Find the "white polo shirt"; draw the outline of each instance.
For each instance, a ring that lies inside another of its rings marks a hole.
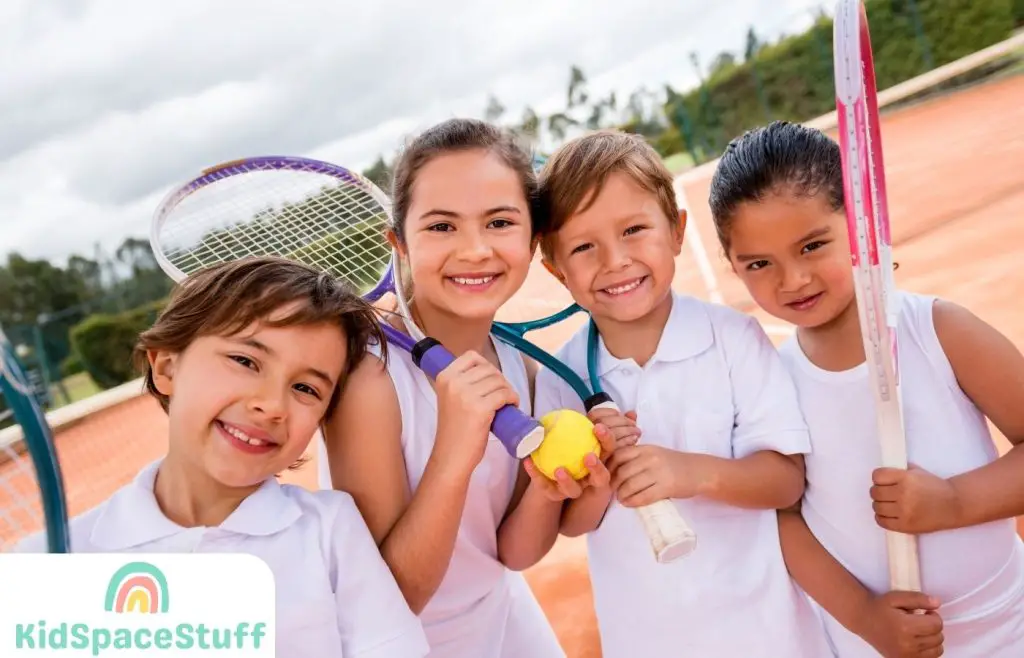
[[[420,658],[428,654],[426,639],[419,620],[409,609],[350,495],[334,491],[311,492],[293,485],[282,485],[272,477],[250,496],[218,527],[181,528],[161,512],[153,491],[158,462],[143,469],[135,479],[99,506],[70,521],[70,539],[73,553],[183,553],[247,553],[265,560],[275,576],[277,619],[277,658]],[[44,552],[43,536],[34,535],[18,545],[18,552]]]
[[[821,622],[806,596],[792,583],[781,556],[776,511],[744,509],[698,497],[673,502],[698,535],[697,549],[685,558],[666,565],[657,564],[637,513],[613,500],[599,528],[588,535],[588,557],[604,657],[611,658],[664,655],[727,658],[819,658],[831,656]],[[671,315],[654,356],[644,367],[612,356],[601,342],[598,371],[602,385],[623,411],[636,410],[643,443],[730,459],[769,449],[785,454],[807,453],[811,447],[793,384],[771,343],[755,319],[729,308],[674,294]],[[542,370],[537,377],[535,410],[538,415],[563,407],[582,411],[582,403],[571,388],[549,370]],[[587,328],[582,328],[557,355],[587,381],[586,360]]]

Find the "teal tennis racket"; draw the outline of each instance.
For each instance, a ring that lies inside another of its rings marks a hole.
[[[586,411],[598,408],[609,408],[619,411],[619,407],[603,389],[597,371],[599,352],[599,334],[593,321],[588,322],[587,381],[558,359],[526,338],[528,332],[552,326],[586,310],[576,304],[572,304],[558,312],[538,320],[519,322],[495,322],[492,326],[493,336],[529,356],[566,382],[580,398]],[[669,563],[689,554],[696,547],[696,535],[670,500],[662,500],[636,509],[657,561],[661,563]]]
[[[36,399],[33,387],[12,346],[0,328],[0,553],[14,549],[17,543],[30,535],[45,532],[47,553],[70,553],[67,509],[62,474],[54,446],[52,432]]]

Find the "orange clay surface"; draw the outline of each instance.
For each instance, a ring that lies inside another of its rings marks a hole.
[[[1023,350],[1024,346],[1024,275],[1018,251],[1024,243],[1024,75],[976,87],[884,115],[883,142],[898,270],[895,276],[901,287],[939,295],[966,306],[1009,336]],[[64,470],[71,514],[78,514],[94,506],[131,479],[140,467],[159,456],[166,447],[166,418],[154,401],[142,396],[96,414],[57,435],[57,448]],[[569,656],[573,658],[595,658],[601,655],[587,572],[585,541],[562,539],[544,560],[526,573]],[[686,178],[685,189],[691,220],[703,238],[727,302],[749,312],[754,312],[745,293],[720,256],[706,203],[710,170]],[[568,299],[558,284],[537,263],[521,295],[523,308],[557,310]],[[707,292],[689,250],[683,250],[675,287],[703,298]],[[538,339],[547,347],[555,347],[581,323],[576,319],[539,333]],[[314,461],[284,479],[315,488]],[[9,477],[13,463],[0,465],[0,480],[19,481]],[[0,489],[0,508],[6,507],[8,493]],[[0,544],[11,535],[0,524]],[[1009,444],[996,432],[1001,451]],[[518,315],[513,305],[508,317]]]

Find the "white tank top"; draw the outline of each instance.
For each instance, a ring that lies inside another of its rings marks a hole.
[[[794,337],[779,349],[793,376],[812,438],[812,453],[806,456],[807,486],[802,508],[808,526],[825,548],[868,588],[878,593],[890,590],[884,532],[876,525],[869,493],[872,471],[879,466],[879,441],[875,423],[873,390],[869,387],[866,363],[842,372],[823,371],[808,360]],[[946,655],[970,657],[1024,656],[1024,548],[1011,519],[919,536],[923,589],[941,600]],[[909,461],[943,478],[982,467],[999,457],[983,415],[960,389],[934,329],[932,314],[933,297],[900,292],[899,338],[903,404]],[[841,658],[878,655],[869,646],[826,615],[829,632]]]
[[[438,589],[420,615],[431,646],[430,658],[508,658],[523,656],[543,658],[564,656],[552,629],[521,574],[508,570],[497,558],[497,529],[511,500],[518,469],[518,461],[507,452],[497,437],[491,434],[483,458],[472,474],[461,521],[448,570]],[[410,354],[394,347],[388,351],[388,368],[399,402],[402,424],[401,442],[410,489],[416,491],[433,448],[437,422],[437,398],[429,380],[413,363]],[[497,340],[493,340],[503,374],[520,396],[520,409],[530,415],[532,405],[529,381],[522,357],[515,349]],[[320,487],[331,487],[330,475],[324,457],[320,471]]]

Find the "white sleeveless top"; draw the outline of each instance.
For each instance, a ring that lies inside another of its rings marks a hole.
[[[497,558],[497,529],[508,507],[516,481],[518,461],[507,452],[498,438],[491,434],[484,456],[472,474],[461,521],[448,571],[437,591],[420,615],[431,647],[430,658],[543,658],[564,656],[552,629],[521,574],[507,569]],[[401,412],[402,425],[401,442],[410,489],[416,491],[433,448],[437,422],[437,398],[429,380],[414,364],[409,354],[398,348],[388,350],[388,371],[394,385]],[[528,376],[520,352],[494,339],[501,370],[520,397],[520,408],[526,413],[531,413],[531,397]],[[320,487],[331,488],[331,481],[325,458],[321,460]]]
[[[842,372],[823,371],[807,359],[794,336],[779,349],[797,384],[801,405],[811,433],[812,452],[805,457],[808,484],[802,506],[807,525],[826,549],[867,587],[878,594],[890,590],[884,531],[875,523],[869,491],[872,471],[879,466],[879,440],[875,423],[873,390],[869,387],[866,363]],[[1024,548],[1012,518],[955,530],[925,534],[918,538],[924,592],[939,598],[944,625],[945,655],[954,658],[1007,658],[1024,656]],[[900,291],[899,343],[904,419],[910,461],[944,479],[986,465],[998,457],[984,416],[961,390],[935,331],[932,313],[934,298]],[[826,614],[826,626],[840,658],[878,656],[873,649]]]

